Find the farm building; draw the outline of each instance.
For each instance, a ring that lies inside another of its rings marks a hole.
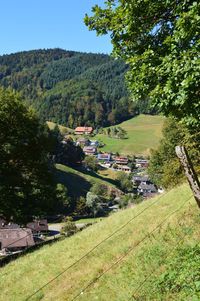
[[[33,233],[43,232],[47,232],[48,230],[48,224],[46,219],[42,219],[44,220],[36,220],[27,224],[27,228],[31,229]]]
[[[153,194],[157,193],[157,189],[155,185],[151,183],[152,184],[148,184],[142,183],[138,186],[138,193],[143,195],[144,196],[149,196]]]
[[[115,163],[117,164],[124,165],[128,164],[128,158],[127,157],[123,157],[119,156],[120,157],[115,157]]]
[[[93,132],[93,128],[91,127],[77,127],[75,130],[75,134],[78,135],[84,135],[82,134],[88,135],[92,133]]]
[[[21,227],[18,225],[18,224],[10,222],[8,224],[5,219],[1,218],[0,219],[0,229],[16,229]]]
[[[99,142],[96,140],[90,140],[90,146],[94,146],[97,147],[99,146]]]
[[[147,168],[149,164],[149,161],[145,159],[137,159],[135,160],[136,166],[136,167],[143,168]]]
[[[83,148],[83,152],[87,155],[95,155],[97,151],[97,148],[95,147],[90,146],[86,146]]]
[[[23,249],[27,247],[34,246],[35,244],[33,237],[33,235],[31,229],[23,228],[10,229],[2,228],[4,229],[0,229],[0,250],[7,249],[5,250],[15,251]]]
[[[127,173],[131,173],[131,168],[129,166],[125,165],[117,165],[114,169],[118,171],[122,171]]]
[[[111,154],[107,153],[103,153],[101,154],[99,153],[97,157],[98,160],[103,162],[107,162],[111,161]]]
[[[90,144],[90,140],[86,138],[82,137],[78,139],[76,143],[76,145],[79,145],[83,147],[85,146],[89,146]]]
[[[149,176],[147,175],[143,175],[145,176],[133,176],[132,180],[134,184],[135,183],[137,185],[141,184],[139,183],[149,184],[150,183]]]

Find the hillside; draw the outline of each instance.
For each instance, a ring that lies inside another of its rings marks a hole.
[[[104,134],[95,135],[95,139],[102,141],[106,145],[101,150],[111,152],[115,153],[118,152],[122,154],[130,155],[137,154],[148,155],[151,148],[155,149],[158,145],[162,134],[162,126],[164,121],[164,117],[160,116],[144,115],[140,115],[118,125],[119,126],[127,131],[127,139],[121,139],[111,138]]]
[[[114,301],[118,300],[122,301],[133,300],[132,296],[133,292],[136,300],[200,300],[199,285],[199,263],[200,246],[196,244],[199,240],[199,212],[196,204],[191,196],[189,186],[185,184],[168,192],[164,195],[140,204],[133,208],[124,210],[114,214],[100,222],[73,236],[50,246],[46,246],[11,263],[0,270],[1,281],[0,286],[1,293],[0,300],[14,301],[29,300],[78,300],[89,301],[98,300],[105,301],[110,300]],[[83,259],[79,260],[85,253],[89,253]],[[37,292],[40,287],[44,288]]]
[[[111,178],[92,172],[88,172],[79,168],[79,170],[71,168],[71,167],[59,164],[57,164],[56,167],[56,177],[58,182],[64,184],[67,188],[70,196],[75,197],[85,196],[92,186],[96,183],[98,183],[107,186],[111,189],[117,189],[115,181]]]
[[[139,109],[130,101],[129,96],[124,80],[124,75],[128,68],[121,60],[116,60],[109,55],[68,51],[60,49],[48,49],[46,50],[35,50],[0,56],[0,85],[14,89],[20,92],[26,100],[28,104],[33,106],[38,112],[43,121],[50,120],[72,128],[78,125],[83,125],[88,124],[96,126],[103,126],[120,122],[138,113]]]

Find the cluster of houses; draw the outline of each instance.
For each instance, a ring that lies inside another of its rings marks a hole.
[[[17,224],[9,222],[8,224],[5,220],[5,219],[0,217],[0,255],[6,255],[10,253],[14,254],[12,253],[20,252],[25,249],[33,246],[39,243],[41,243],[42,239],[41,240],[41,235],[48,233],[48,224],[46,219],[42,220],[36,220],[27,224],[26,227],[21,227]]]
[[[82,147],[85,154],[89,156],[94,156],[97,158],[99,165],[100,165],[106,168],[109,168],[116,171],[122,171],[128,173],[132,172],[129,162],[129,158],[125,156],[119,156],[109,153],[103,153],[98,151],[100,144],[97,140],[90,140],[87,136],[93,133],[93,127],[77,127],[74,134],[82,136],[77,139],[76,144]],[[134,187],[136,187],[137,194],[147,197],[151,196],[161,191],[151,182],[148,176],[135,175],[132,180]],[[136,158],[134,163],[136,169],[144,171],[148,168],[149,161],[144,158]]]
[[[134,175],[132,179],[133,184],[136,188],[136,190],[137,194],[141,195],[146,198],[149,197],[151,197],[159,192],[160,193],[162,193],[161,189],[157,189],[156,185],[151,182],[148,176],[149,175]]]

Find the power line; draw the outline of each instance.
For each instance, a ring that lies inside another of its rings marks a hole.
[[[145,278],[138,286],[134,292],[133,292],[131,296],[128,300],[128,301],[132,301],[130,300],[135,299],[137,301],[138,298],[136,297],[136,293],[141,289],[146,282],[155,272],[158,268],[157,267],[151,271],[152,272],[148,274]],[[176,246],[171,249],[166,255],[165,253],[165,259],[166,259],[175,252],[178,248],[180,244],[184,239],[187,234],[186,234],[180,239],[179,240],[177,244],[176,242]]]
[[[111,234],[101,241],[91,249],[87,252],[81,257],[74,262],[61,272],[45,284],[38,289],[32,294],[26,298],[26,301],[29,300],[40,291],[58,278],[78,263],[85,258],[102,244],[108,240],[124,228],[140,215],[151,207],[156,203],[170,192],[171,192],[171,190],[157,198],[156,199],[156,200],[146,207],[136,215],[130,219],[124,224],[113,232]]]
[[[32,230],[31,231],[31,233],[30,233],[25,236],[13,241],[13,242],[7,245],[6,248],[18,242],[19,241],[20,241],[29,236],[32,235],[34,236]],[[16,230],[19,229],[26,232],[27,233],[25,229],[29,229],[31,228],[14,228],[9,230]],[[10,229],[8,228],[3,228],[0,230],[8,230]],[[57,219],[55,220],[53,221],[55,222],[59,220]],[[27,249],[30,247],[25,248]]]
[[[115,266],[118,264],[126,257],[137,247],[149,237],[149,235],[150,235],[164,224],[170,217],[181,209],[192,197],[191,197],[185,201],[179,208],[175,210],[171,213],[160,223],[151,231],[147,234],[137,243],[130,247],[128,251],[123,255],[115,262],[108,268],[104,271],[98,276],[93,280],[91,281],[73,297],[70,301],[74,301],[75,300],[81,295],[90,287],[95,283],[104,275],[109,271]],[[28,300],[27,298],[26,300]]]

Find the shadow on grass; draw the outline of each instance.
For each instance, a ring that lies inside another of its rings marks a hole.
[[[116,184],[118,184],[116,180],[108,178],[103,177],[100,175],[92,171],[87,171],[86,169],[79,167],[81,168],[75,169],[78,171],[86,175],[88,175],[92,177],[97,178],[104,181],[116,186],[118,185]],[[103,168],[102,169],[103,171]]]
[[[67,172],[60,170],[57,169],[56,174],[56,178],[57,182],[62,184],[66,186],[68,190],[69,196],[77,198],[81,196],[86,196],[87,193],[90,189],[92,185],[92,184],[83,177],[80,176],[69,172]]]

